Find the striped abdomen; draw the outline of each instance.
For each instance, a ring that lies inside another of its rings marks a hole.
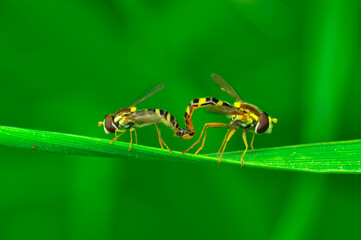
[[[192,116],[195,109],[202,107],[211,106],[218,106],[226,108],[231,107],[229,103],[225,102],[224,102],[213,97],[209,97],[205,98],[193,99],[189,104],[186,110],[184,117],[187,129],[194,135],[195,131],[192,120]]]
[[[189,132],[189,131],[181,127],[180,126],[174,116],[169,113],[165,110],[155,109],[147,109],[149,110],[145,110],[137,111],[135,113],[134,119],[136,122],[153,123],[163,123],[174,131],[174,135],[180,137],[184,139],[189,139],[193,137],[194,133]]]

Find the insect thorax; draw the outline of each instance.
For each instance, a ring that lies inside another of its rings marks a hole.
[[[132,127],[135,123],[136,122],[132,119],[131,114],[127,113],[125,113],[118,116],[117,115],[114,119],[114,121],[118,128],[128,129]]]
[[[238,117],[232,117],[231,125],[235,125],[243,128],[253,128],[256,124],[256,122],[252,121],[252,119],[250,118],[246,120],[245,119],[241,120],[236,118]]]
[[[254,127],[257,123],[258,117],[251,113],[247,111],[242,111],[242,114],[237,114],[232,116],[232,120],[231,124],[233,124],[243,128],[250,128]]]
[[[119,128],[121,128],[128,129],[132,127],[135,123],[134,121],[126,121],[128,122],[122,121],[124,122],[119,122]]]

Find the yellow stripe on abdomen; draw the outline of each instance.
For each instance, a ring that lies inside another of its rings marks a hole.
[[[198,106],[200,107],[201,106],[207,101],[206,98],[201,98],[199,99],[198,100]]]

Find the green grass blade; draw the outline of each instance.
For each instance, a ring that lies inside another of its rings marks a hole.
[[[110,145],[110,139],[103,139],[91,137],[68,134],[53,132],[3,126],[0,126],[0,144],[11,147],[33,149],[39,151],[43,151],[68,154],[83,155],[106,157],[120,157],[141,158],[159,160],[166,159],[170,161],[196,161],[201,160],[217,162],[218,159],[204,156],[198,156],[190,154],[181,155],[180,152],[173,152],[173,154],[166,150],[133,144],[131,152],[129,149],[129,143],[117,141]]]
[[[24,148],[59,153],[108,157],[124,157],[160,160],[198,162],[217,164],[219,155],[217,154],[200,155],[186,154],[183,157],[178,151],[171,154],[166,150],[133,144],[132,151],[128,151],[129,143],[117,142],[111,145],[110,140],[69,134],[0,126],[0,144],[11,147]],[[361,173],[361,140],[354,140],[348,141],[302,145],[274,148],[253,150],[248,152],[245,157],[245,167],[251,166],[267,168],[313,172],[344,173]],[[242,151],[225,153],[222,160],[222,164],[234,164],[240,166],[240,159]]]
[[[252,166],[290,170],[297,170],[315,172],[344,173],[361,173],[361,140],[353,140],[349,141],[332,142],[311,144],[289,146],[265,149],[261,149],[248,151],[244,158],[246,164]],[[236,152],[232,152],[224,153],[222,161],[225,160],[240,160],[243,151],[238,151]],[[206,156],[215,157],[218,155],[216,154],[209,154]]]

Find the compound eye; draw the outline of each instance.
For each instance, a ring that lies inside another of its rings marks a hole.
[[[108,114],[105,118],[104,123],[104,129],[107,134],[111,133],[115,133],[115,132],[117,128],[115,126],[114,122],[114,118],[112,114]]]
[[[256,126],[255,131],[257,133],[262,133],[268,130],[268,129],[270,125],[268,114],[264,112],[262,112],[259,117],[259,120]]]

